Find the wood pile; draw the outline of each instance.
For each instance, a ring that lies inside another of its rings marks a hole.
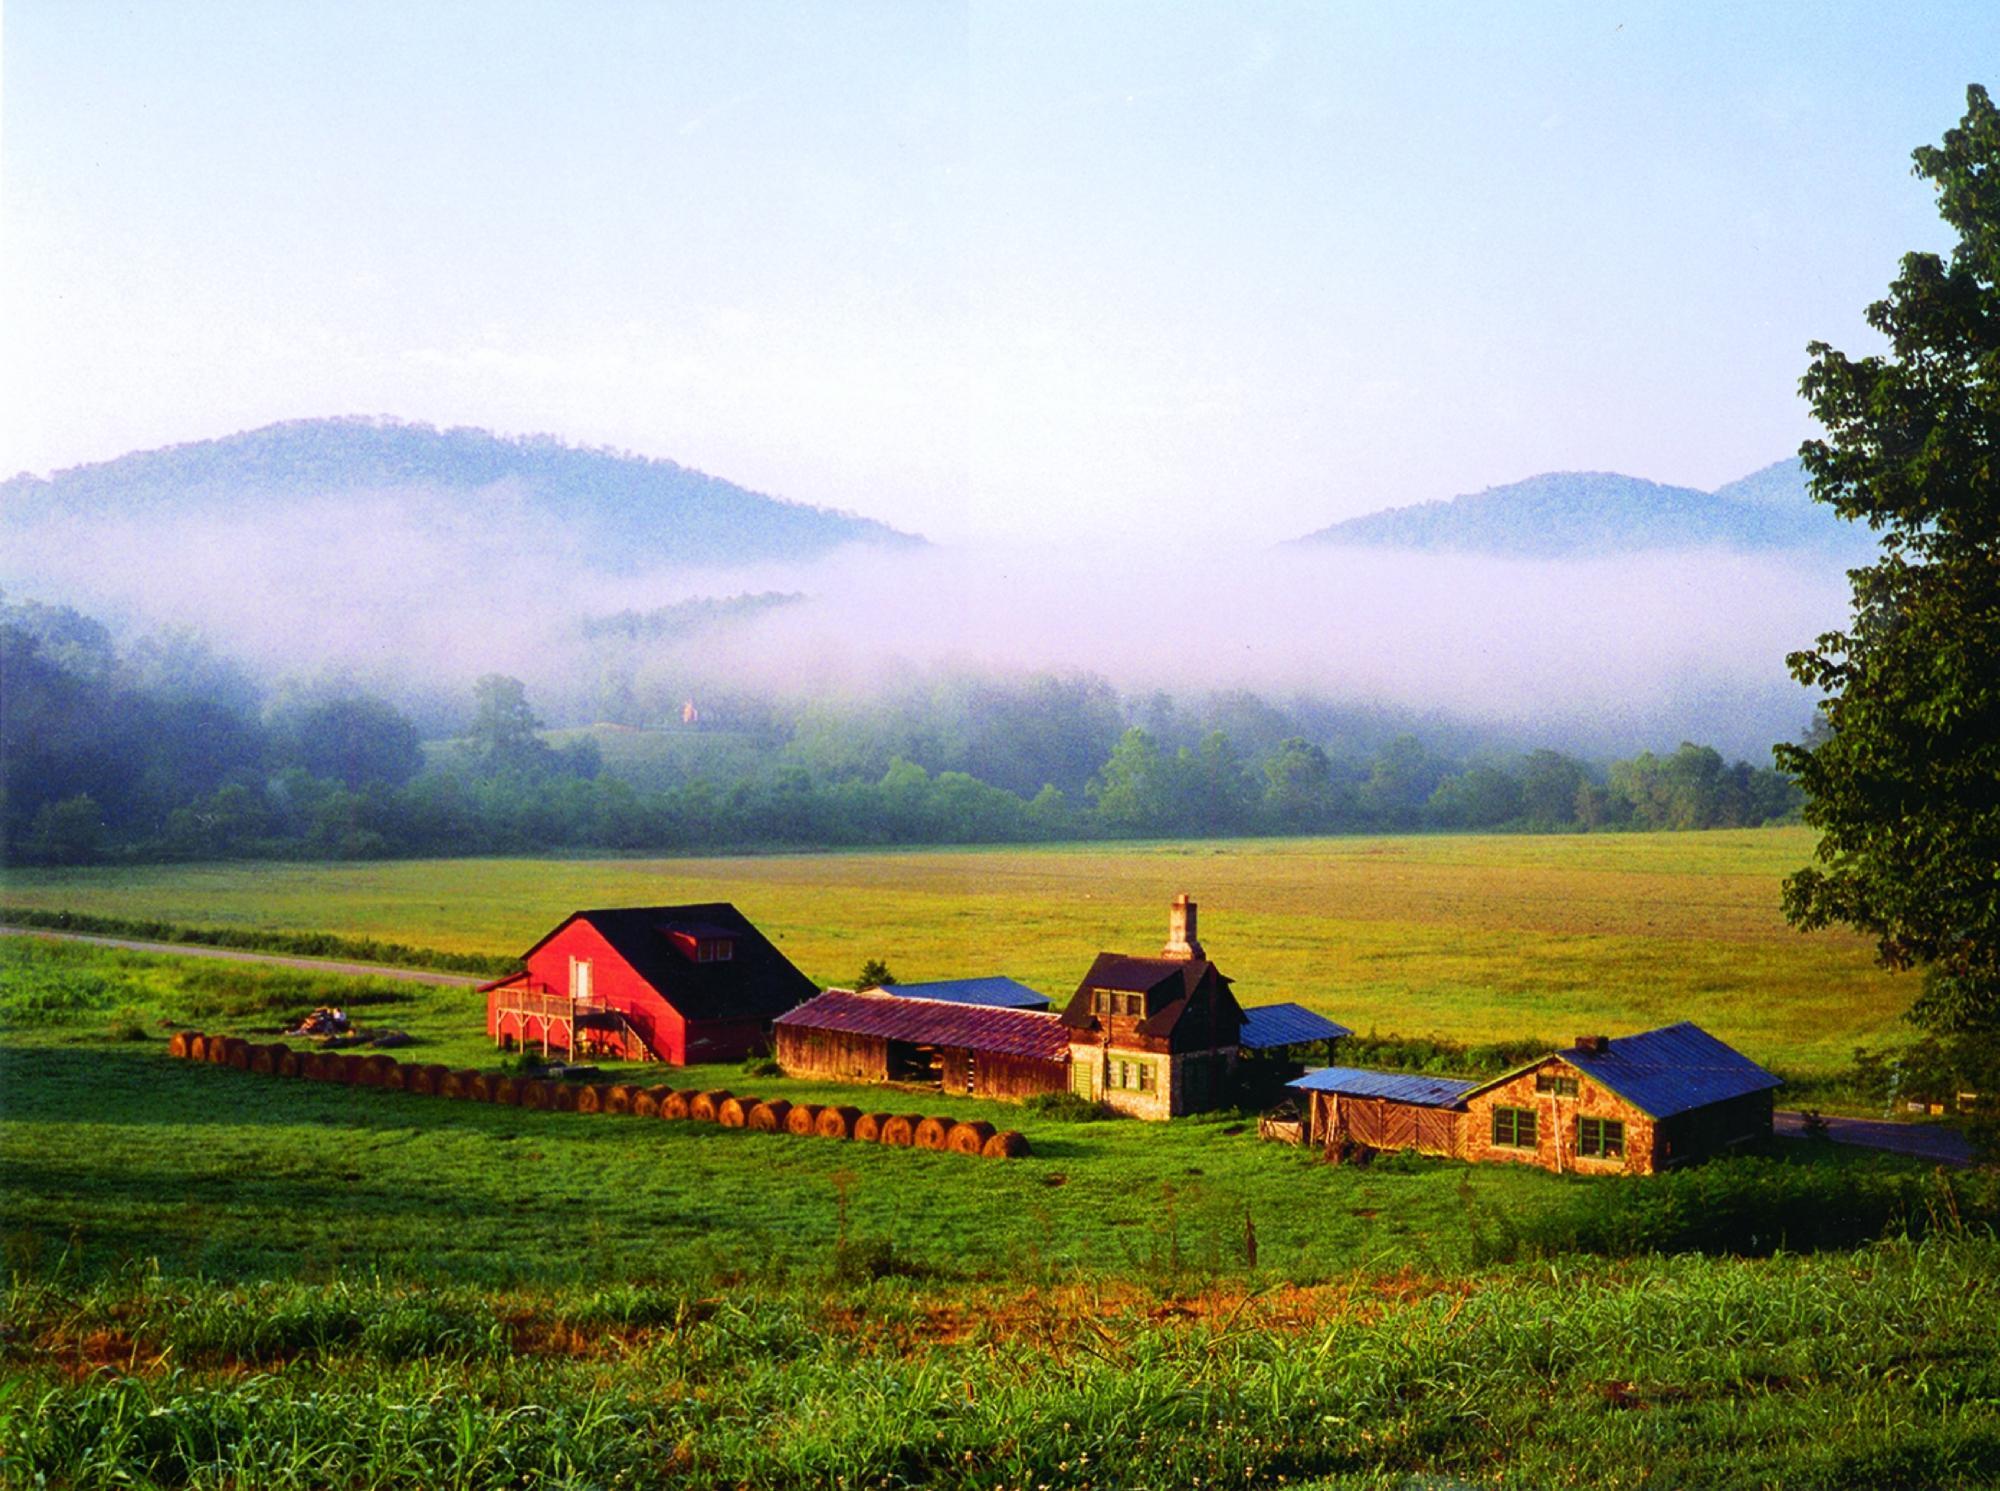
[[[177,1059],[341,1085],[474,1100],[538,1111],[627,1114],[671,1120],[708,1122],[751,1132],[827,1138],[995,1158],[1022,1158],[1032,1153],[1027,1139],[1017,1131],[999,1131],[989,1122],[868,1112],[851,1105],[794,1104],[784,1099],[764,1100],[723,1090],[696,1091],[628,1084],[584,1084],[397,1061],[384,1053],[365,1055],[318,1049],[295,1051],[281,1043],[257,1044],[240,1038],[181,1031],[168,1041],[168,1055]]]

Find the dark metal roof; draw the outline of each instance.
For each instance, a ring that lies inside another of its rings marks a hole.
[[[1195,1022],[1189,1029],[1200,1032],[1201,1045],[1233,1046],[1242,1017],[1241,1008],[1231,992],[1231,982],[1207,959],[1183,960],[1100,952],[1060,1016],[1072,1028],[1090,1030],[1100,1028],[1092,1010],[1092,990],[1105,989],[1145,995],[1145,1016],[1138,1028],[1147,1036],[1173,1038],[1184,1014],[1196,1010]]]
[[[1689,1021],[1654,1030],[1609,1040],[1603,1052],[1591,1052],[1576,1046],[1558,1053],[1560,1058],[1659,1120],[1707,1105],[1782,1085],[1782,1080]]]
[[[1350,1029],[1294,1002],[1244,1007],[1244,1021],[1239,1037],[1239,1046],[1251,1049],[1269,1049],[1343,1038],[1353,1033]]]
[[[1288,1084],[1292,1088],[1308,1091],[1322,1091],[1347,1096],[1385,1099],[1420,1106],[1440,1108],[1456,1107],[1465,1094],[1477,1086],[1474,1082],[1425,1075],[1390,1073],[1343,1067],[1329,1067],[1312,1071]]]
[[[1179,980],[1186,992],[1192,992],[1198,985],[1203,975],[1212,965],[1205,959],[1180,960],[1154,957],[1142,957],[1100,952],[1079,988],[1101,988],[1130,992],[1149,992],[1172,980]]]
[[[1027,1010],[1046,1011],[1050,1005],[1049,997],[1015,980],[1002,976],[985,977],[884,986],[879,992],[899,997],[939,1000],[947,1002]]]
[[[524,962],[572,922],[584,920],[685,1020],[767,1020],[812,996],[815,986],[744,915],[728,902],[685,905],[595,909],[574,912],[522,956]],[[703,963],[689,957],[668,933],[700,927],[703,937],[727,937],[734,940],[731,958]]]
[[[1053,1014],[892,995],[881,991],[861,994],[831,989],[777,1019],[776,1024],[791,1029],[831,1031],[929,1045],[967,1049],[1002,1055],[1060,1061],[1068,1059],[1070,1030]]]

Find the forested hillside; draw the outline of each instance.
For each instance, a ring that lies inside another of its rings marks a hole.
[[[408,491],[454,498],[462,516],[475,520],[500,489],[573,528],[585,553],[599,568],[620,569],[660,561],[705,564],[814,557],[846,543],[913,545],[924,541],[867,518],[773,498],[668,461],[569,445],[550,437],[506,438],[482,430],[359,418],[290,421],[226,437],[131,454],[55,473],[47,480],[24,474],[0,485],[0,511],[11,524],[53,517],[85,525],[94,518],[177,520],[201,513],[249,517],[345,495]]]

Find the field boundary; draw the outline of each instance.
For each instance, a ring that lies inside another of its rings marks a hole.
[[[235,949],[331,960],[344,959],[395,967],[495,976],[514,971],[519,959],[495,954],[462,953],[322,932],[199,927],[158,920],[109,916],[64,910],[53,911],[0,905],[0,927],[139,939],[165,945]]]

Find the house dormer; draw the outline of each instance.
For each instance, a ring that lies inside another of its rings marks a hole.
[[[736,935],[731,929],[707,924],[674,924],[659,929],[683,956],[692,962],[703,964],[733,961],[735,955]]]

